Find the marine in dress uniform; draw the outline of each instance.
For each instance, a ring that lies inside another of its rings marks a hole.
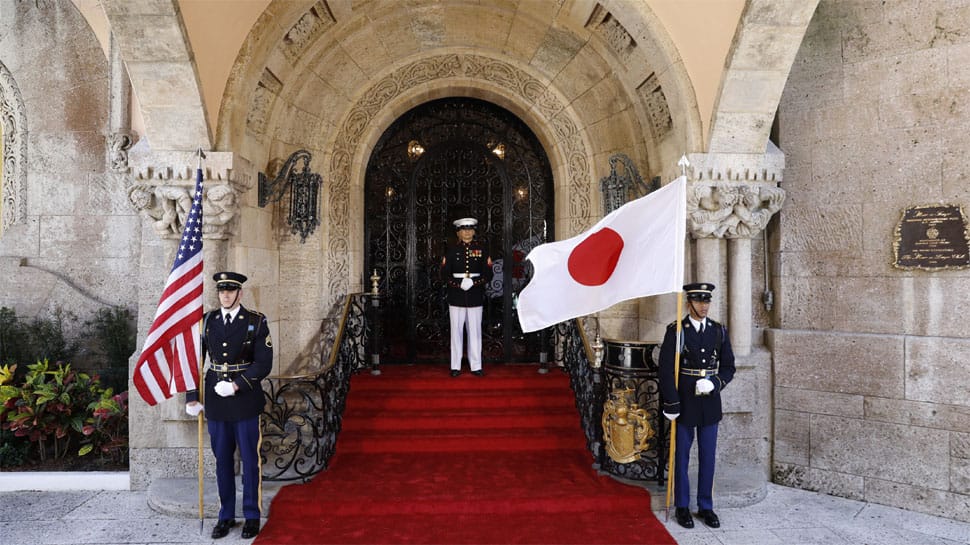
[[[458,235],[458,243],[448,250],[441,263],[441,272],[447,288],[451,334],[451,357],[450,361],[451,377],[460,375],[463,350],[463,330],[467,327],[469,365],[472,373],[478,376],[483,376],[481,355],[482,347],[481,325],[486,285],[492,280],[492,263],[486,247],[479,241],[474,239],[477,220],[473,218],[463,218],[453,222]]]
[[[265,315],[241,306],[242,284],[248,279],[244,275],[228,271],[214,274],[221,307],[205,314],[203,325],[203,357],[209,356],[204,382],[204,405],[212,449],[215,456],[217,484],[221,504],[218,521],[212,532],[212,538],[223,538],[235,524],[235,503],[234,454],[238,447],[242,466],[243,506],[244,523],[241,536],[245,538],[255,537],[259,533],[261,510],[261,474],[259,448],[261,438],[259,420],[265,401],[260,381],[271,372],[273,357],[272,342]],[[196,416],[203,408],[196,390],[186,394],[186,412]]]
[[[660,353],[660,383],[664,415],[672,421],[676,419],[676,447],[674,476],[675,514],[677,522],[688,529],[694,525],[689,507],[690,497],[690,485],[688,470],[691,449],[696,433],[698,448],[697,514],[707,525],[716,529],[721,524],[713,509],[713,481],[715,465],[718,424],[722,418],[721,392],[733,378],[735,371],[735,360],[726,327],[707,317],[714,285],[709,283],[692,283],[684,286],[689,314],[682,319],[681,344],[677,346],[676,322],[670,324],[666,330]],[[675,386],[674,367],[675,354],[678,348],[681,352],[679,382]]]

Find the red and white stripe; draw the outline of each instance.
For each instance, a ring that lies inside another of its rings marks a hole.
[[[176,393],[196,389],[198,384],[198,364],[201,357],[200,328],[202,317],[203,269],[202,254],[200,252],[171,272],[168,279],[134,373],[133,381],[142,398],[151,406],[171,397]]]

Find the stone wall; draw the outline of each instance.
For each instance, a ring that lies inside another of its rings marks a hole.
[[[77,333],[96,310],[107,305],[122,305],[132,310],[138,289],[133,276],[138,264],[140,221],[127,201],[125,176],[112,170],[108,153],[110,65],[95,36],[71,2],[23,2],[0,0],[0,58],[5,74],[2,97],[23,123],[24,150],[13,159],[24,178],[13,199],[21,209],[4,227],[0,243],[0,305],[14,308],[22,318],[48,316],[58,308],[78,317],[66,324],[69,334]],[[14,182],[6,171],[5,184]]]
[[[779,145],[788,155],[784,187],[788,194],[773,255],[778,305],[773,316],[776,327],[766,337],[774,358],[774,480],[778,483],[970,521],[970,386],[966,361],[970,340],[955,302],[965,300],[970,288],[970,270],[904,270],[893,267],[893,234],[904,208],[928,204],[970,205],[968,138],[970,123],[967,88],[970,77],[970,13],[963,2],[907,0],[889,3],[825,0],[820,4],[791,73],[779,111]]]

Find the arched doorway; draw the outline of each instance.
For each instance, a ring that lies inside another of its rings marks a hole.
[[[456,242],[452,221],[469,215],[480,220],[477,235],[486,243],[495,265],[495,277],[489,288],[483,318],[483,358],[487,361],[538,361],[538,338],[521,332],[513,304],[527,277],[522,261],[529,250],[553,233],[553,177],[545,152],[531,130],[513,114],[493,104],[471,98],[446,98],[425,103],[405,113],[386,130],[376,145],[367,166],[365,184],[364,255],[365,277],[377,270],[383,280],[386,353],[383,360],[389,363],[419,362],[440,363],[448,362],[449,335],[448,312],[439,271],[440,261],[448,245]]]

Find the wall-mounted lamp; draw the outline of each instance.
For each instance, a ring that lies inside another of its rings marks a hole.
[[[298,150],[289,157],[276,177],[270,183],[264,173],[260,172],[258,176],[258,203],[261,208],[271,203],[280,201],[288,188],[290,188],[289,212],[287,221],[292,233],[300,233],[302,244],[320,223],[318,208],[319,193],[322,182],[322,176],[309,170],[312,156],[307,150]],[[303,164],[302,169],[297,169],[296,164],[302,160]]]

